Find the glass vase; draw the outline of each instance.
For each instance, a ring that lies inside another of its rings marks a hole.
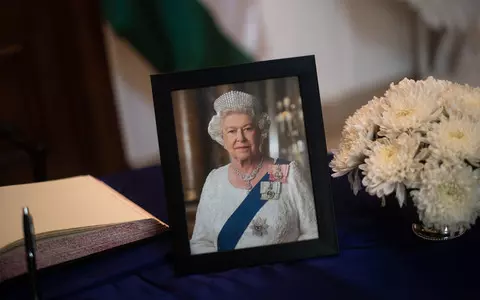
[[[420,222],[412,224],[412,230],[416,236],[426,240],[437,241],[444,241],[453,239],[458,237],[462,235],[466,232],[466,228],[462,228],[457,231],[453,231],[448,228],[448,226],[443,226],[441,230],[437,229],[429,228],[426,227]]]
[[[458,237],[462,236],[466,231],[466,229],[462,227],[457,231],[452,231],[448,226],[444,226],[440,229],[433,228],[425,226],[419,218],[417,209],[412,200],[410,196],[407,196],[406,203],[405,207],[403,207],[405,213],[408,217],[408,219],[411,224],[411,228],[413,232],[416,236],[425,240],[434,241],[444,241],[451,240]]]

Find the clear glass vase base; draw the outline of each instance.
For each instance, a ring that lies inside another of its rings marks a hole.
[[[422,224],[414,223],[412,225],[412,231],[419,237],[426,240],[435,241],[442,241],[451,240],[461,236],[466,232],[466,229],[464,228],[456,232],[450,231],[447,226],[442,230],[432,229],[424,227]]]

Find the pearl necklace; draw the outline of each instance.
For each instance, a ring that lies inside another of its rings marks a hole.
[[[238,176],[246,183],[248,190],[252,189],[251,181],[255,178],[260,169],[262,168],[263,164],[263,159],[264,161],[263,155],[260,162],[257,166],[250,174],[244,174],[239,170],[232,165],[232,167],[237,176]]]

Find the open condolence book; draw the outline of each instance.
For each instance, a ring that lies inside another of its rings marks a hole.
[[[102,182],[91,176],[80,176],[70,178],[37,183],[0,187],[0,282],[27,272],[25,257],[23,237],[22,208],[27,205],[33,218],[37,243],[37,267],[40,269],[80,258],[157,235],[168,229],[168,225],[147,212]]]

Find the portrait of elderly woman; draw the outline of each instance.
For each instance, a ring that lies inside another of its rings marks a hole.
[[[310,182],[305,176],[300,164],[295,161],[289,161],[276,157],[271,157],[261,152],[262,144],[266,141],[271,123],[268,114],[263,111],[261,103],[252,95],[238,91],[229,91],[215,100],[213,106],[215,113],[208,125],[208,133],[213,140],[221,145],[228,154],[230,162],[210,171],[203,185],[190,244],[191,254],[198,254],[255,247],[313,239],[318,238],[317,222],[313,194]]]

